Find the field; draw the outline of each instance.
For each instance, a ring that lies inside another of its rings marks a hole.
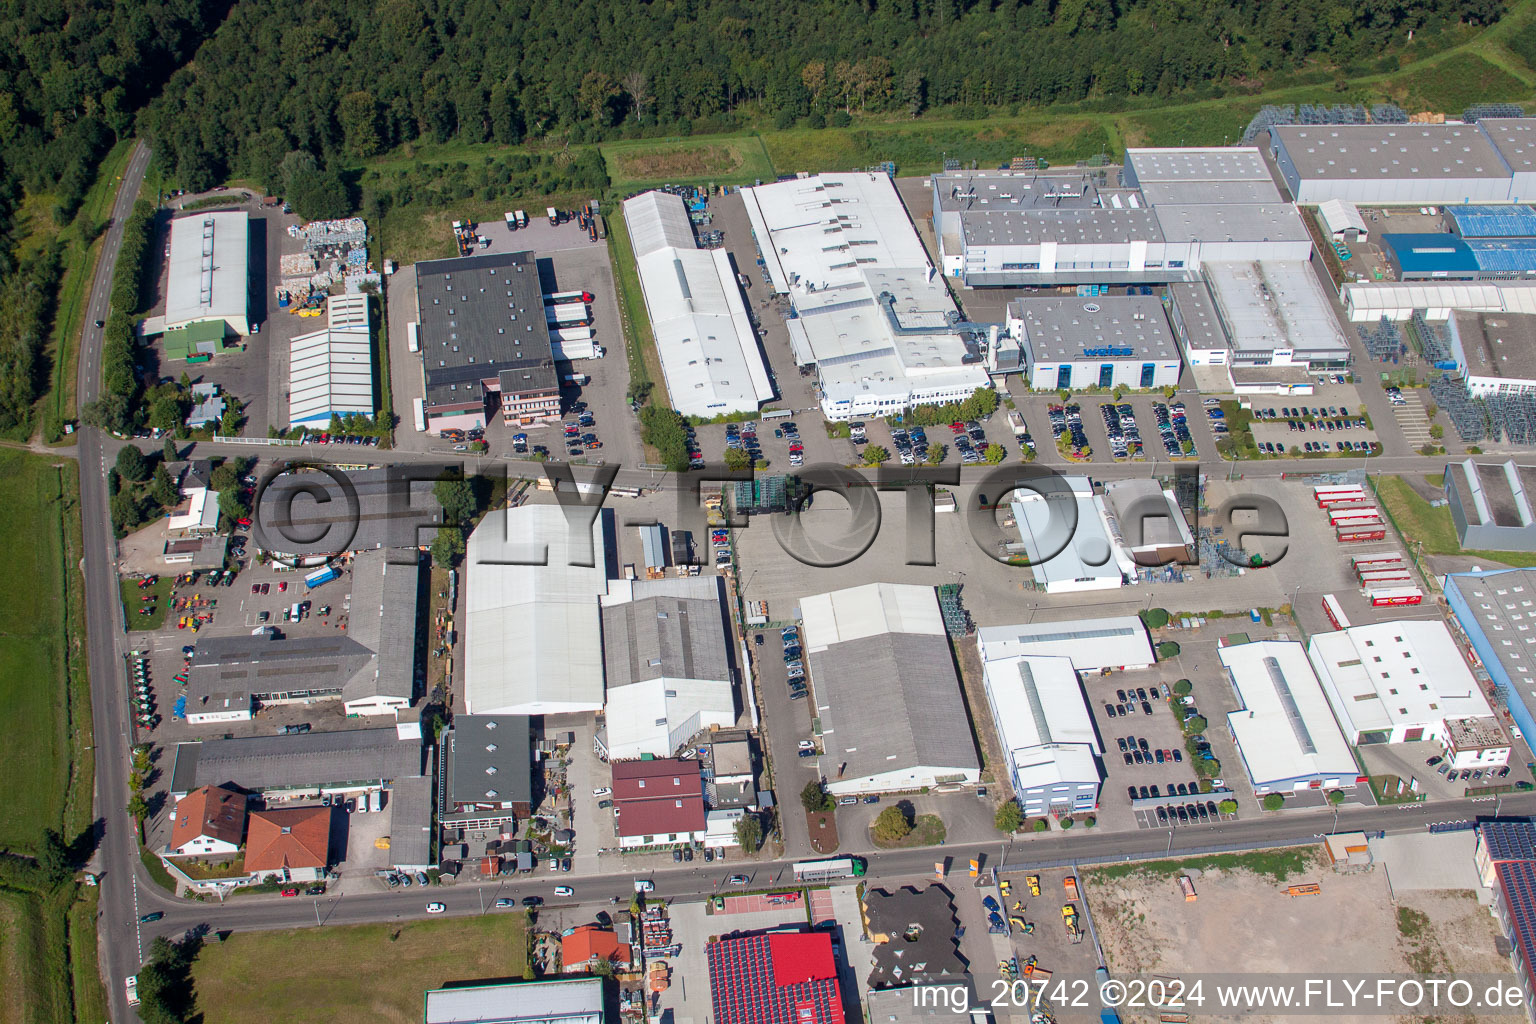
[[[69,778],[69,726],[65,692],[65,559],[61,523],[65,517],[63,492],[74,493],[73,463],[61,470],[43,458],[7,452],[0,455],[0,494],[7,496],[0,511],[0,530],[13,539],[8,557],[7,575],[15,584],[25,580],[29,599],[8,601],[0,605],[0,719],[22,726],[13,730],[6,799],[0,803],[0,849],[31,851],[43,827],[61,827]]]
[[[775,172],[762,142],[756,135],[748,136],[606,143],[601,146],[614,192],[622,196],[656,185],[669,184],[706,184],[710,182],[725,184],[751,184],[757,180],[772,181]]]
[[[193,968],[198,1007],[206,1024],[276,1024],[321,1021],[336,1024],[413,1024],[421,1019],[424,990],[455,982],[522,977],[527,958],[525,917],[519,912],[465,919],[234,934],[223,943],[211,942],[203,948]]]
[[[171,602],[173,576],[164,576],[150,587],[141,589],[135,579],[123,579],[119,581],[121,600],[124,611],[124,617],[129,629],[135,631],[156,631],[164,625]],[[153,596],[154,614],[145,616],[137,613],[144,604],[141,600],[145,596]]]
[[[1097,119],[1065,115],[1048,118],[1034,114],[1023,117],[960,122],[928,121],[864,124],[842,129],[794,130],[767,134],[762,140],[775,171],[782,175],[802,171],[858,169],[893,160],[900,175],[907,176],[940,170],[945,158],[959,160],[963,165],[998,166],[1026,153],[1059,165],[1089,158],[1109,149],[1112,141],[1104,124]]]
[[[1395,476],[1381,476],[1375,482],[1378,495],[1407,543],[1420,543],[1425,554],[1457,555],[1497,562],[1514,567],[1536,566],[1536,554],[1528,552],[1505,552],[1464,550],[1459,546],[1449,506],[1433,507],[1404,480]]]
[[[1186,904],[1172,873],[1127,871],[1105,886],[1101,870],[1084,871],[1088,898],[1110,970],[1116,974],[1238,971],[1249,974],[1324,971],[1333,973],[1426,971],[1505,973],[1509,965],[1494,952],[1495,923],[1469,892],[1400,892],[1394,907],[1383,870],[1339,876],[1321,864],[1321,850],[1309,847],[1306,871],[1289,882],[1316,882],[1323,888],[1321,897],[1289,898],[1283,882],[1241,869],[1197,868],[1192,876],[1199,900]],[[1350,942],[1318,941],[1320,936],[1336,936],[1341,921],[1349,921]]]

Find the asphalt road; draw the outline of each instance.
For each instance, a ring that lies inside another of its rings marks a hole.
[[[138,887],[134,876],[140,870],[132,821],[126,811],[129,752],[129,722],[121,660],[125,642],[114,580],[114,543],[109,518],[103,436],[98,429],[81,426],[77,444],[81,483],[89,666],[93,710],[96,771],[95,814],[105,829],[96,855],[102,875],[98,927],[98,955],[113,1021],[136,1020],[126,1005],[123,978],[135,973],[141,961],[137,923]],[[80,407],[98,397],[103,334],[93,323],[107,318],[112,280],[121,247],[122,227],[136,200],[150,156],[150,150],[140,142],[125,168],[90,294],[78,370],[77,394]]]

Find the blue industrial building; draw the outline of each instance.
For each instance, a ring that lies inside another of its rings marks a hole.
[[[1384,257],[1398,279],[1403,281],[1420,280],[1472,280],[1477,278],[1479,270],[1477,262],[1467,242],[1456,236],[1444,233],[1390,233],[1381,235],[1379,239]]]
[[[1467,239],[1484,238],[1513,238],[1536,237],[1536,209],[1525,205],[1506,206],[1502,205],[1476,205],[1456,206],[1444,207],[1450,230],[1459,236]]]
[[[1477,265],[1479,279],[1521,279],[1527,277],[1536,277],[1536,238],[1500,238],[1475,240],[1466,243]]]
[[[1532,713],[1536,690],[1536,643],[1525,643],[1530,638],[1536,638],[1530,627],[1536,624],[1536,569],[1512,569],[1448,574],[1443,591],[1450,608],[1482,666],[1497,687],[1508,715],[1527,743],[1536,742],[1536,713]]]

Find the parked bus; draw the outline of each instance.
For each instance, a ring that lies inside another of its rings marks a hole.
[[[845,878],[860,877],[865,874],[867,865],[864,859],[857,857],[846,857],[822,860],[796,862],[793,866],[794,875],[797,881],[808,882]]]
[[[1370,590],[1367,595],[1373,605],[1378,607],[1404,605],[1419,605],[1422,601],[1423,595],[1421,590],[1416,587],[1401,587]]]
[[[1334,594],[1325,594],[1322,603],[1325,615],[1334,628],[1340,630],[1350,628],[1350,624]]]
[[[415,398],[413,401],[413,412],[415,429],[419,432],[425,432],[427,429],[427,421],[425,409],[424,398]]]

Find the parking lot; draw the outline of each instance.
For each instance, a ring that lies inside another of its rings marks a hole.
[[[1380,449],[1380,442],[1354,387],[1349,385],[1327,384],[1319,387],[1314,395],[1300,397],[1302,404],[1298,405],[1295,398],[1255,398],[1251,400],[1253,419],[1249,428],[1260,451],[1265,454],[1332,453],[1356,452],[1367,454]]]

